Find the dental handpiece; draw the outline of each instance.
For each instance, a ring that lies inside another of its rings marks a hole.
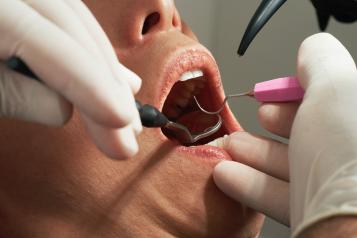
[[[224,100],[221,107],[216,111],[212,112],[206,110],[201,106],[196,97],[194,98],[200,110],[207,114],[212,115],[216,115],[220,113],[224,110],[225,105],[229,99],[247,96],[255,98],[258,101],[263,103],[282,102],[288,102],[299,101],[303,99],[305,92],[301,86],[297,78],[292,76],[284,77],[262,82],[255,85],[254,89],[248,92],[228,95]]]
[[[169,121],[167,117],[163,114],[156,108],[152,106],[147,104],[143,105],[137,100],[136,101],[136,106],[139,112],[141,121],[143,126],[149,128],[159,128],[163,127],[169,123]]]

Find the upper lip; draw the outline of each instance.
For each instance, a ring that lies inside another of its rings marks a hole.
[[[158,81],[158,86],[161,90],[159,91],[158,100],[155,100],[155,106],[160,110],[161,110],[168,95],[174,84],[179,80],[181,75],[185,72],[195,70],[202,70],[206,79],[206,83],[214,87],[217,94],[215,98],[216,99],[217,107],[223,102],[224,98],[224,94],[221,81],[218,67],[212,55],[203,47],[187,47],[189,48],[182,49],[178,52],[174,53],[167,61],[166,65],[164,65],[163,70],[162,78]]]

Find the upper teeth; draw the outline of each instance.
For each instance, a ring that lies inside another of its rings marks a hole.
[[[182,74],[180,78],[180,81],[187,81],[195,78],[202,77],[204,75],[202,71],[200,70],[195,70],[193,71],[189,71]]]

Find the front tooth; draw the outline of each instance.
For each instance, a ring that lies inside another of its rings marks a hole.
[[[207,145],[216,147],[220,148],[224,148],[226,141],[228,137],[228,135],[224,135],[223,137],[215,139],[215,140],[207,144]]]
[[[182,74],[180,78],[180,81],[188,81],[188,80],[196,78],[201,77],[203,76],[203,72],[200,70],[196,70],[192,71],[188,71]]]
[[[202,77],[204,75],[202,71],[200,70],[197,70],[193,71],[193,74],[195,78]]]

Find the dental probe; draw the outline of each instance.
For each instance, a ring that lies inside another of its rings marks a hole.
[[[200,109],[205,113],[211,115],[216,115],[222,112],[226,103],[229,99],[234,98],[246,96],[254,97],[257,101],[265,103],[272,102],[287,102],[298,101],[303,99],[305,93],[303,88],[301,87],[297,78],[292,76],[288,77],[279,78],[259,83],[256,84],[253,90],[245,93],[236,94],[228,95],[224,100],[220,109],[214,112],[211,112],[204,109],[199,103],[196,97],[194,97],[196,103]]]
[[[217,115],[218,121],[214,126],[208,128],[204,131],[200,133],[196,134],[192,134],[187,127],[181,124],[171,121],[162,113],[158,109],[153,106],[147,104],[143,105],[136,99],[136,107],[139,112],[141,121],[143,126],[149,128],[165,128],[174,133],[175,138],[183,144],[188,145],[195,143],[200,140],[204,138],[208,137],[214,134],[222,127],[223,121],[220,115]],[[26,75],[35,80],[40,80],[28,67],[22,60],[18,58],[13,57],[6,61],[6,65],[13,70],[19,73]]]

